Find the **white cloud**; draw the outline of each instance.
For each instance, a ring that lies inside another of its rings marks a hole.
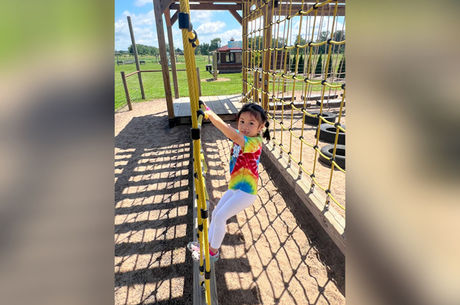
[[[242,39],[242,30],[240,29],[231,29],[233,30],[229,30],[221,34],[220,37],[222,42],[222,46],[227,45],[228,41],[232,38],[233,38],[237,41],[241,41]]]
[[[131,19],[136,42],[138,44],[143,44],[151,46],[158,46],[157,40],[155,22],[154,12],[153,9],[148,12],[144,14],[137,15],[129,12],[130,11],[124,11],[119,19],[115,21],[115,50],[126,50],[131,45],[131,41],[127,19],[126,16],[131,16]]]
[[[199,10],[195,11],[191,11],[191,18],[192,24],[195,23],[201,23],[210,22],[213,14],[213,11],[207,10]]]
[[[198,33],[198,37],[200,41],[200,43],[210,43],[211,40],[215,38],[220,38],[221,40],[221,46],[223,46],[227,45],[229,40],[233,38],[237,41],[241,41],[242,39],[242,30],[240,29],[233,29],[220,33],[209,33],[205,35],[200,35],[200,33]]]
[[[153,5],[153,1],[151,0],[136,0],[134,4],[136,5],[134,6],[140,7],[145,6],[143,5],[149,4]]]
[[[223,22],[221,21],[218,21],[214,22],[207,22],[200,25],[196,30],[196,32],[199,34],[197,35],[204,34],[214,33],[218,32],[226,26],[227,25]]]
[[[127,21],[123,19],[120,19],[115,22],[115,33],[121,33],[123,30],[126,25],[127,27]]]

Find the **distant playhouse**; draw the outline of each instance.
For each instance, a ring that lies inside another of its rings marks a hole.
[[[217,70],[221,73],[238,73],[242,71],[242,41],[235,41],[234,38],[231,38],[227,45],[217,49]]]

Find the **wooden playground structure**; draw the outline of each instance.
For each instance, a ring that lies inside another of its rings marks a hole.
[[[202,117],[197,114],[200,83],[195,71],[193,49],[199,33],[194,32],[191,24],[185,23],[189,29],[182,27],[185,56],[189,58],[186,69],[189,80],[190,98],[180,98],[178,94],[177,73],[172,32],[172,26],[191,10],[225,10],[230,12],[242,26],[243,48],[243,91],[241,95],[227,96],[201,97],[203,101],[225,119],[233,120],[242,103],[252,102],[261,104],[268,114],[272,140],[264,145],[264,153],[268,160],[281,174],[341,252],[345,254],[345,146],[339,146],[339,135],[345,137],[345,102],[346,94],[344,74],[339,72],[344,63],[344,56],[341,48],[344,44],[345,0],[316,2],[272,1],[249,1],[199,0],[190,5],[188,1],[153,0],[169,127],[192,122],[192,137],[194,144],[194,166],[196,194],[192,197],[195,203],[198,219],[194,226],[194,237],[201,225],[200,234],[206,231],[207,216],[201,219],[200,213],[207,215],[207,203],[197,201],[204,198],[203,168],[205,164],[199,135]],[[216,286],[208,283],[215,280],[214,266],[201,266],[200,271],[195,263],[194,304],[217,304]],[[332,128],[329,154],[320,146],[326,143],[322,135],[324,125]],[[206,275],[206,294],[201,293],[198,276],[200,272]],[[134,47],[137,71],[130,74],[138,76],[142,94],[142,80],[140,68],[137,53]],[[165,17],[169,48],[169,69],[163,21]],[[301,55],[305,60],[305,64],[299,65]],[[171,85],[171,74],[173,79],[174,100]],[[135,41],[129,20],[133,45]],[[317,38],[326,32],[324,40]],[[127,99],[129,95],[125,84]],[[319,73],[314,67],[320,67]]]

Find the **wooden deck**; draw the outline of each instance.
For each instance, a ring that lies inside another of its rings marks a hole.
[[[242,105],[241,100],[241,94],[234,95],[210,96],[203,96],[199,98],[212,110],[217,114],[224,120],[235,120],[238,112]],[[190,104],[189,97],[182,97],[174,100],[173,104],[175,120],[175,124],[180,125],[187,124],[191,124],[191,117]]]

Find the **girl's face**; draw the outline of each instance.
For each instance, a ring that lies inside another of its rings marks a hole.
[[[238,130],[244,135],[250,137],[254,137],[258,135],[265,125],[259,121],[251,112],[247,111],[242,113],[241,114],[238,123]]]

